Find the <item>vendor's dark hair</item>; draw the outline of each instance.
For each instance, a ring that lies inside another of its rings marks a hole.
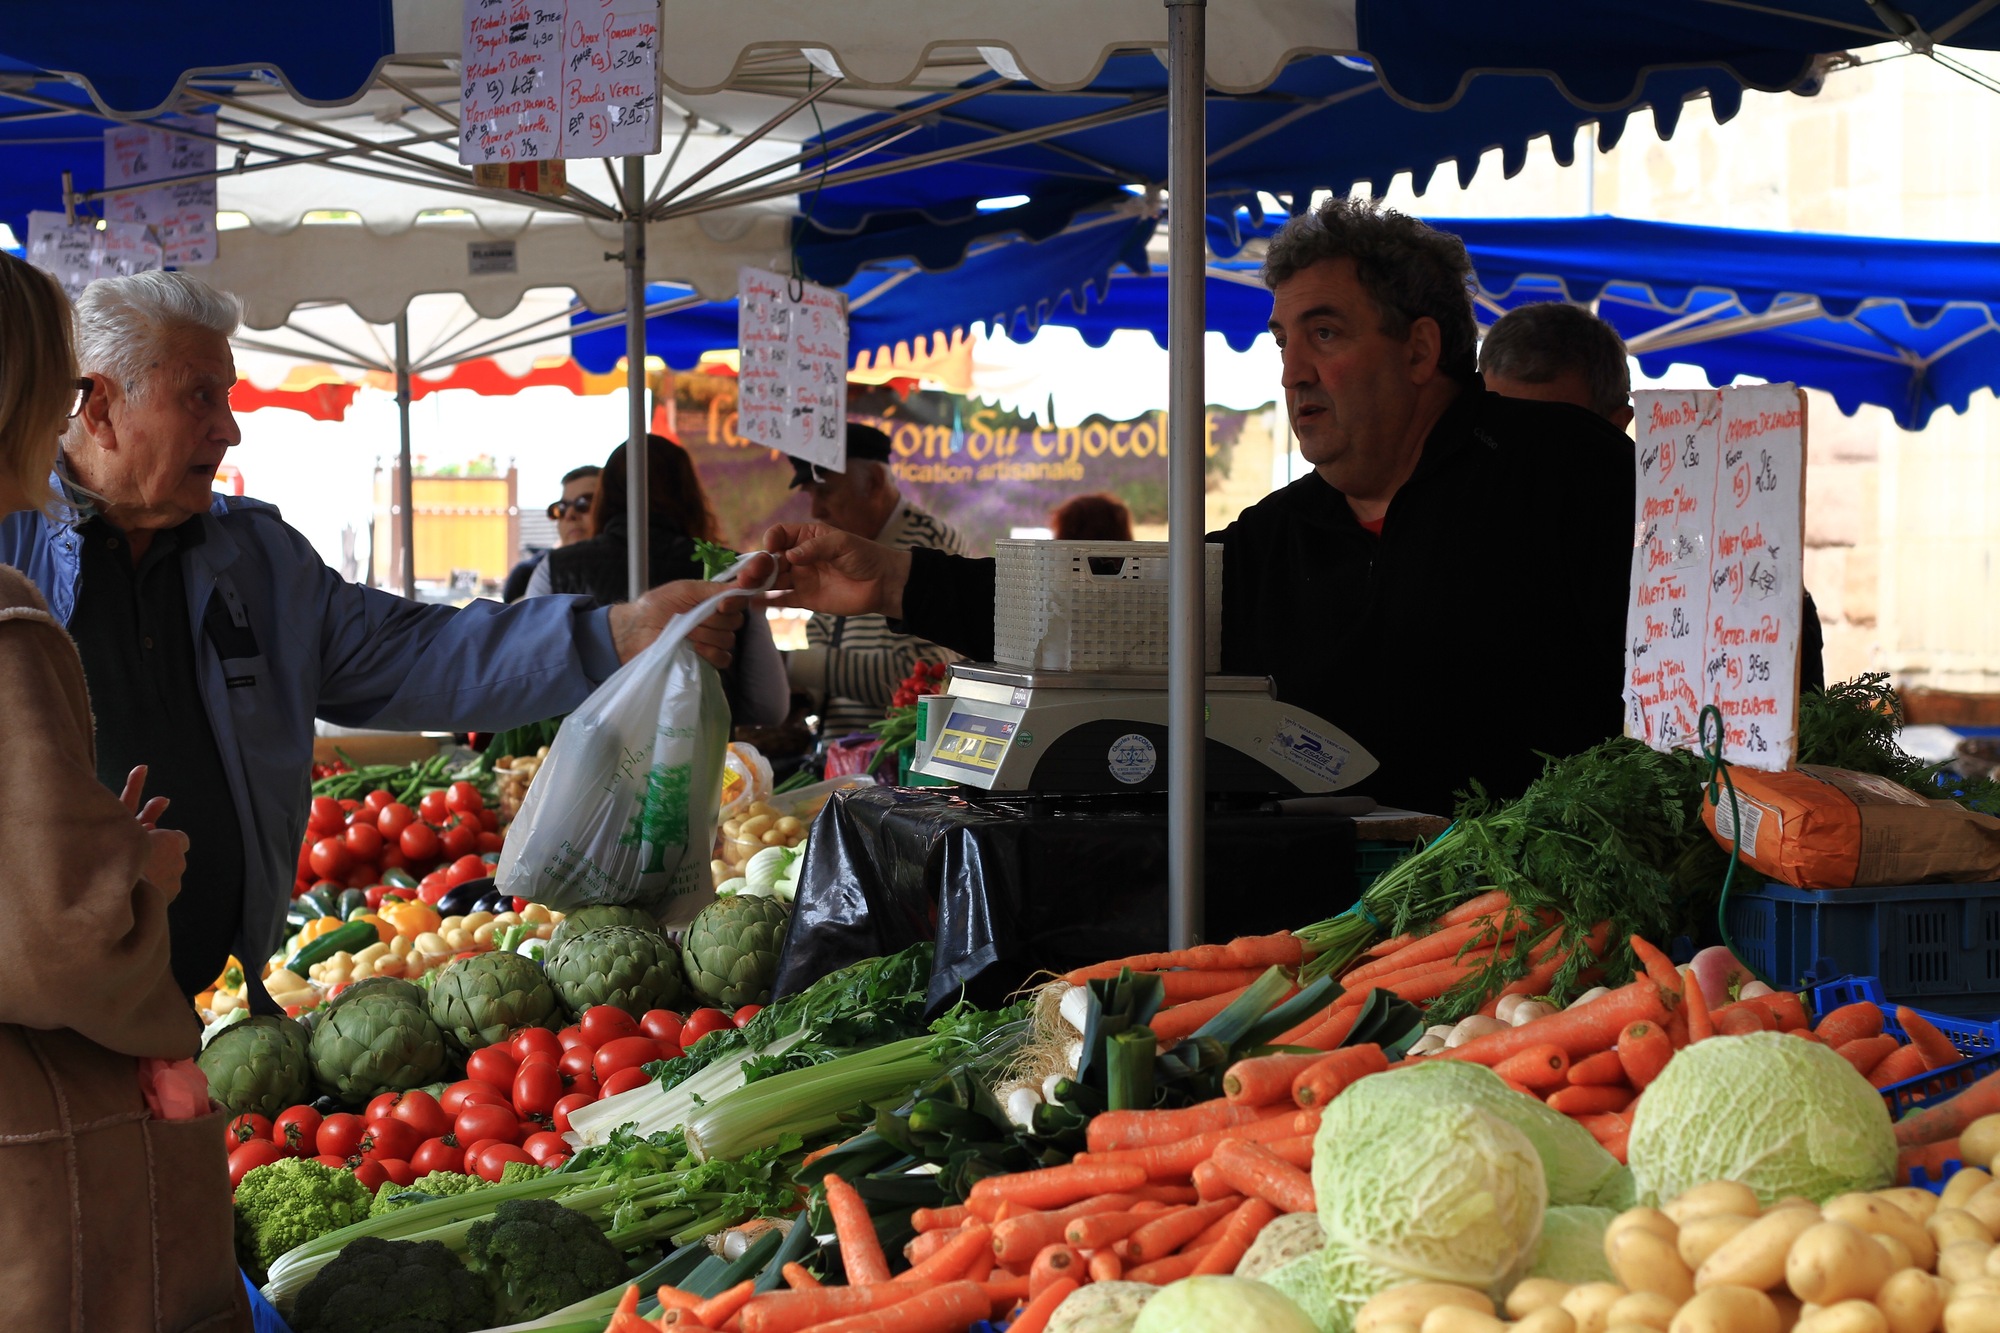
[[[1479,349],[1480,372],[1530,384],[1547,384],[1572,371],[1580,374],[1590,395],[1592,411],[1609,417],[1629,405],[1630,374],[1627,350],[1615,328],[1583,307],[1556,301],[1531,303],[1506,313],[1490,328]]]
[[[1114,495],[1095,493],[1073,497],[1055,509],[1050,518],[1055,540],[1132,541],[1131,513],[1124,502]]]
[[[561,480],[563,485],[567,486],[571,482],[600,477],[602,469],[596,465],[585,465],[574,469],[564,475]]]
[[[1473,311],[1473,270],[1462,240],[1368,198],[1335,197],[1311,212],[1295,217],[1269,242],[1262,270],[1263,281],[1273,289],[1303,270],[1326,260],[1352,259],[1360,282],[1381,310],[1381,331],[1394,338],[1407,338],[1413,320],[1427,316],[1438,324],[1441,336],[1439,369],[1464,382],[1474,377],[1477,327]]]
[[[689,537],[712,541],[717,540],[719,526],[692,461],[684,447],[662,435],[648,434],[648,480],[649,512],[674,524]],[[626,445],[619,445],[601,468],[599,488],[592,507],[593,535],[601,534],[613,517],[624,517],[627,505]]]

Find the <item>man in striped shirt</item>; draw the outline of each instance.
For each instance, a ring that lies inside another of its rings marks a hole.
[[[815,698],[825,736],[837,737],[862,728],[884,716],[898,687],[919,662],[949,662],[955,655],[932,642],[892,631],[886,618],[878,614],[843,616],[815,614],[807,625],[807,649],[788,655],[792,687]],[[795,458],[793,487],[809,490],[814,520],[895,549],[929,548],[956,555],[966,554],[965,542],[955,530],[902,497],[891,467],[891,441],[883,431],[864,424],[850,423],[847,428],[846,472],[832,472]]]

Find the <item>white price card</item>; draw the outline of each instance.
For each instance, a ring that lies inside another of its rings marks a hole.
[[[654,154],[660,150],[658,75],[660,0],[463,0],[460,162],[468,166]]]
[[[739,270],[739,396],[737,433],[745,439],[839,472],[845,470],[846,387],[848,331],[843,293],[768,271],[746,267]]]
[[[162,268],[162,252],[146,227],[133,223],[108,222],[101,227],[92,221],[70,222],[63,213],[35,211],[29,214],[25,252],[27,261],[52,274],[74,302],[91,282],[104,277],[122,276]]]
[[[104,197],[106,219],[150,228],[167,265],[184,268],[211,264],[216,254],[216,183],[213,176],[200,180],[180,179],[216,171],[215,115],[177,117],[155,124],[123,124],[104,130],[105,188],[120,191]],[[148,189],[131,189],[154,182],[172,182]],[[174,133],[175,126],[196,131],[194,135]]]

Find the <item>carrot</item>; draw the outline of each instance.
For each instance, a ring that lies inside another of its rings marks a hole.
[[[1631,1101],[1632,1093],[1629,1088],[1613,1085],[1581,1086],[1572,1085],[1555,1090],[1546,1099],[1546,1104],[1552,1109],[1567,1115],[1578,1115],[1620,1111]]]
[[[1310,1170],[1314,1148],[1314,1136],[1302,1135],[1293,1137],[1267,1141],[1262,1146],[1283,1161],[1303,1170]]]
[[[1041,1210],[1063,1207],[1083,1200],[1144,1185],[1148,1176],[1136,1166],[1092,1162],[1082,1165],[1072,1164],[986,1177],[978,1182],[967,1195],[967,1204],[976,1214],[1003,1201],[1022,1207]]]
[[[656,1291],[656,1299],[663,1310],[692,1310],[701,1304],[705,1298],[663,1283]]]
[[[1527,1048],[1550,1041],[1562,1047],[1573,1059],[1615,1047],[1618,1034],[1632,1021],[1642,1019],[1664,1023],[1670,1005],[1677,1004],[1680,996],[1666,991],[1644,977],[1596,999],[1532,1023],[1479,1037],[1431,1058],[1468,1060],[1491,1066]]]
[[[1131,1234],[1157,1215],[1130,1211],[1118,1213],[1092,1215],[1071,1220],[1064,1229],[1063,1240],[1078,1250],[1100,1250]]]
[[[940,1285],[913,1295],[893,1305],[814,1326],[817,1333],[954,1333],[989,1314],[990,1302],[986,1289],[977,1283],[963,1281]]]
[[[989,1248],[976,1255],[960,1275],[960,1279],[983,1283],[988,1281],[996,1265],[995,1256]]]
[[[1627,1164],[1629,1139],[1631,1130],[1629,1117],[1621,1117],[1621,1124],[1612,1132],[1598,1139],[1600,1144],[1620,1165]]]
[[[1187,1206],[1149,1222],[1113,1247],[1128,1264],[1142,1264],[1173,1253],[1199,1234],[1217,1219],[1233,1211],[1238,1201],[1233,1197]]]
[[[1637,1019],[1624,1028],[1619,1035],[1615,1049],[1632,1087],[1642,1090],[1659,1075],[1674,1054],[1674,1049],[1664,1030],[1659,1024]]]
[[[1277,1054],[1253,1057],[1237,1061],[1225,1072],[1223,1083],[1225,1097],[1232,1102],[1251,1105],[1266,1105],[1291,1099],[1292,1085],[1299,1075],[1323,1058],[1320,1052],[1305,1054]]]
[[[1074,1280],[1086,1274],[1085,1263],[1073,1248],[1064,1243],[1058,1242],[1046,1246],[1038,1253],[1029,1270],[1029,1290],[1031,1297],[1059,1279],[1066,1278]]]
[[[1642,965],[1646,976],[1666,991],[1679,995],[1684,989],[1683,981],[1679,971],[1663,952],[1640,936],[1634,935],[1628,938],[1630,946]]]
[[[1158,973],[1163,984],[1163,1004],[1169,1006],[1246,987],[1263,975],[1266,969],[1259,967],[1208,970],[1172,970]]]
[[[864,1202],[856,1190],[835,1173],[828,1173],[824,1179],[825,1196],[832,1218],[843,1264],[851,1286],[888,1281],[890,1274],[880,1241]]]
[[[1350,1034],[1364,1011],[1362,1003],[1346,1005],[1337,1002],[1333,1007],[1311,1017],[1274,1040],[1275,1045],[1304,1046],[1321,1051],[1330,1051],[1340,1046]],[[1373,993],[1372,987],[1364,996]]]
[[[1244,986],[1160,1010],[1148,1025],[1161,1045],[1170,1045],[1188,1037],[1235,1001],[1248,989]]]
[[[1925,1058],[1921,1049],[1913,1044],[1901,1047],[1883,1059],[1867,1077],[1872,1086],[1880,1088],[1916,1077],[1926,1072]]]
[[[976,1219],[969,1208],[962,1204],[933,1208],[918,1208],[912,1215],[911,1223],[918,1232],[954,1229]]]
[[[1264,1200],[1253,1198],[1247,1200],[1232,1214],[1222,1237],[1204,1252],[1194,1271],[1195,1275],[1232,1273],[1257,1235],[1278,1215],[1278,1210]]]
[[[1179,1252],[1189,1253],[1206,1250],[1220,1240],[1226,1231],[1234,1214],[1233,1210],[1221,1215],[1200,1233],[1181,1246]],[[1241,1195],[1231,1195],[1230,1202],[1238,1206],[1244,1201]]]
[[[788,1288],[794,1291],[814,1290],[823,1289],[823,1285],[815,1275],[796,1262],[788,1262],[781,1268],[781,1275]]]
[[[916,1293],[933,1289],[934,1284],[904,1284],[884,1283],[866,1287],[832,1286],[782,1292],[770,1292],[756,1296],[741,1314],[742,1333],[793,1333],[818,1327],[822,1322],[881,1309],[909,1300]]]
[[[1772,1012],[1756,998],[1741,1000],[1713,1009],[1711,1014],[1716,1033],[1726,1035],[1742,1035],[1746,1033],[1776,1028],[1776,1019]]]
[[[1601,1143],[1607,1138],[1615,1134],[1629,1132],[1629,1120],[1624,1114],[1615,1112],[1587,1113],[1572,1117]]]
[[[1368,1075],[1387,1071],[1387,1062],[1379,1044],[1371,1044],[1337,1049],[1297,1076],[1292,1087],[1293,1100],[1298,1106],[1309,1109],[1322,1107],[1355,1081]]]
[[[634,1312],[628,1312],[621,1309],[615,1311],[606,1327],[605,1333],[659,1333],[660,1326],[649,1321]]]
[[[753,1279],[746,1279],[712,1297],[693,1309],[693,1322],[709,1328],[720,1328],[749,1302],[754,1293],[755,1283]]]
[[[1499,998],[1514,994],[1539,995],[1548,993],[1556,974],[1567,962],[1573,950],[1563,947],[1563,938],[1561,932],[1550,931],[1544,939],[1533,947],[1529,955],[1529,970],[1521,977],[1505,985],[1489,1002],[1496,1006]],[[1598,922],[1581,946],[1594,958],[1602,957],[1609,935],[1609,922]],[[1571,1050],[1573,1059],[1579,1052]]]
[[[1019,1315],[1008,1324],[1009,1333],[1043,1333],[1054,1311],[1079,1285],[1073,1278],[1060,1278],[1032,1296]]]
[[[1502,1082],[1513,1092],[1539,1100],[1545,1094],[1511,1079],[1502,1078]]]
[[[1379,986],[1406,1001],[1421,1005],[1440,997],[1486,966],[1492,956],[1490,952],[1468,956],[1464,962],[1412,974],[1404,974],[1379,979]]]
[[[924,1261],[950,1243],[965,1231],[965,1226],[942,1231],[920,1232],[904,1246],[903,1253],[906,1262],[914,1266]],[[976,1221],[973,1225],[985,1226]],[[907,1272],[899,1277],[907,1277]]]
[[[1897,1122],[1895,1129],[1897,1142],[1904,1146],[1937,1142],[1958,1137],[1972,1121],[1989,1114],[2000,1113],[2000,1073],[1993,1073],[1975,1081],[1948,1099],[1914,1110]]]
[[[631,1314],[636,1315],[640,1297],[636,1284],[629,1284],[623,1292],[615,1309],[615,1314]]]
[[[1283,1212],[1310,1212],[1316,1208],[1312,1180],[1305,1172],[1285,1161],[1260,1144],[1236,1141],[1222,1144],[1216,1149],[1215,1160],[1228,1181],[1246,1196],[1264,1200]]]
[[[1873,1003],[1864,1001],[1837,1007],[1824,1015],[1814,1030],[1826,1044],[1837,1049],[1848,1042],[1882,1035],[1884,1024],[1880,1007]]]
[[[992,1230],[992,1242],[996,1258],[1003,1267],[1024,1269],[1044,1246],[1062,1239],[1068,1223],[1075,1218],[1100,1213],[1112,1213],[1130,1209],[1138,1200],[1132,1194],[1109,1194],[1080,1202],[1065,1209],[1047,1212],[1029,1212],[994,1223]]]
[[[1457,925],[1477,917],[1490,915],[1510,905],[1511,901],[1504,890],[1490,890],[1462,903],[1441,915],[1436,924],[1443,926]]]
[[[1087,1267],[1090,1281],[1096,1282],[1119,1281],[1123,1274],[1123,1264],[1117,1255],[1109,1249],[1103,1249],[1092,1255]]]
[[[1683,996],[1687,1009],[1687,1018],[1690,1042],[1698,1042],[1716,1035],[1712,1013],[1700,985],[1690,983],[1683,986]]]
[[[1457,925],[1443,927],[1418,938],[1405,948],[1355,968],[1340,977],[1343,986],[1351,987],[1374,976],[1383,975],[1431,962],[1452,960],[1468,947],[1487,937],[1492,944],[1504,942],[1520,929],[1518,921],[1511,926],[1502,915],[1475,917]]]
[[[1129,1192],[1137,1202],[1135,1209],[1143,1207],[1148,1211],[1158,1211],[1150,1205],[1176,1205],[1197,1202],[1198,1194],[1191,1186],[1168,1183],[1152,1182]]]
[[[1191,1174],[1199,1200],[1210,1201],[1235,1192],[1234,1188],[1226,1181],[1215,1161],[1211,1158],[1196,1164]]]
[[[1604,1085],[1624,1082],[1626,1075],[1616,1049],[1598,1053],[1572,1063],[1569,1068],[1567,1079],[1572,1085]]]
[[[1904,1006],[1898,1006],[1896,1011],[1897,1021],[1920,1052],[1926,1069],[1935,1070],[1960,1063],[1966,1058],[1938,1028],[1921,1014]]]
[[[996,1321],[1004,1319],[1028,1298],[1028,1280],[1025,1273],[1003,1273],[986,1279],[982,1285],[988,1297],[990,1317]]]
[[[1065,973],[1061,979],[1076,986],[1091,980],[1116,978],[1128,966],[1135,972],[1164,971],[1172,969],[1213,970],[1228,968],[1255,968],[1261,971],[1271,966],[1294,968],[1304,962],[1302,942],[1287,931],[1272,935],[1241,937],[1225,945],[1203,945],[1180,951],[1137,955],[1092,965]]]
[[[1123,1280],[1158,1285],[1166,1285],[1193,1274],[1206,1250],[1194,1249],[1185,1251],[1127,1269]]]
[[[1960,1150],[1959,1141],[1955,1138],[1934,1143],[1913,1145],[1899,1149],[1895,1178],[1897,1185],[1911,1184],[1912,1169],[1920,1167],[1931,1181],[1940,1179],[1945,1163],[1958,1159]]]
[[[1252,1123],[1271,1113],[1267,1108],[1238,1106],[1220,1097],[1188,1107],[1169,1110],[1124,1110],[1103,1112],[1091,1118],[1086,1129],[1086,1147],[1092,1154],[1175,1142],[1213,1130]]]
[[[1890,1055],[1901,1048],[1902,1044],[1892,1035],[1883,1034],[1876,1036],[1857,1039],[1836,1047],[1836,1053],[1840,1055],[1865,1076],[1870,1074]]]
[[[964,1275],[978,1255],[992,1255],[991,1229],[982,1223],[972,1223],[954,1233],[949,1241],[893,1280],[897,1282],[954,1280]]]
[[[1232,1138],[1261,1140],[1291,1137],[1298,1132],[1289,1116],[1275,1115],[1250,1125],[1217,1130],[1176,1143],[1092,1155],[1091,1163],[1136,1163],[1144,1167],[1151,1179],[1172,1181],[1189,1178],[1197,1165],[1212,1155],[1217,1144]]]
[[[1569,1056],[1561,1047],[1550,1043],[1528,1048],[1494,1066],[1494,1072],[1503,1078],[1526,1088],[1544,1090],[1560,1086],[1567,1082],[1571,1066]]]

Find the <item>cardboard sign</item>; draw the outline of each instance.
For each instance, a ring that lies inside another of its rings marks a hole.
[[[837,471],[845,471],[846,382],[848,333],[843,293],[767,271],[746,267],[739,270],[739,394],[737,432],[742,438]]]
[[[655,154],[661,143],[658,90],[659,0],[463,0],[460,163],[472,166]]]
[[[1716,705],[1724,720],[1724,757],[1732,763],[1771,771],[1790,767],[1795,757],[1801,624],[1806,401],[1793,385],[1762,385],[1698,391],[1637,392],[1637,522],[1627,626],[1625,695],[1628,733],[1659,749],[1699,746],[1699,717],[1704,705]]]
[[[34,211],[29,214],[25,251],[27,261],[53,274],[73,302],[93,280],[162,268],[162,253],[146,227],[134,223],[108,222],[102,227],[91,221],[69,222],[63,213]]]
[[[167,264],[184,268],[211,264],[216,254],[216,179],[187,181],[175,179],[216,170],[216,145],[212,139],[177,134],[159,125],[132,124],[110,127],[103,132],[106,189],[135,186],[157,181],[177,181],[173,184],[107,195],[103,203],[107,220],[150,228]],[[174,118],[164,124],[179,124],[213,137],[217,128],[214,114]]]

